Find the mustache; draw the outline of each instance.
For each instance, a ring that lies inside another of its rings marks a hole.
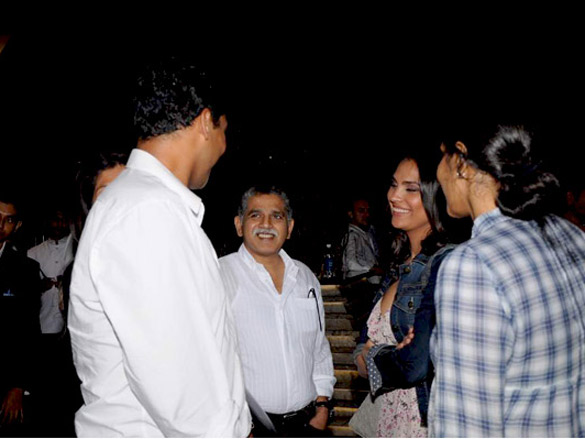
[[[270,228],[257,228],[253,230],[253,234],[254,236],[258,236],[260,234],[271,234],[275,237],[277,238],[279,237],[279,233],[276,229]]]

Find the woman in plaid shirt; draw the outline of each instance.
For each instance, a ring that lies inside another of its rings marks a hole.
[[[444,260],[439,271],[435,298],[437,322],[431,343],[431,355],[436,368],[429,411],[430,435],[446,437],[558,437],[585,436],[585,234],[567,221],[553,214],[556,202],[562,199],[557,178],[543,170],[533,157],[531,136],[524,128],[509,126],[486,131],[487,136],[467,136],[460,130],[453,139],[445,139],[441,147],[444,155],[436,173],[447,198],[449,214],[454,217],[471,217],[474,221],[472,238],[452,251]]]

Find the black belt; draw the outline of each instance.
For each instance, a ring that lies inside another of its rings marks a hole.
[[[299,410],[290,412],[283,414],[278,414],[266,413],[272,421],[275,426],[277,430],[284,428],[286,429],[289,426],[302,426],[310,421],[314,417],[315,413],[315,407],[313,401],[305,407]]]

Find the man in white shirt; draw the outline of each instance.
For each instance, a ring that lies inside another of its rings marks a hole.
[[[225,150],[226,119],[212,95],[214,89],[205,75],[194,67],[172,59],[150,67],[139,79],[135,99],[134,124],[140,141],[129,157],[126,169],[102,192],[90,211],[80,242],[72,277],[69,323],[75,361],[85,403],[76,416],[77,436],[104,437],[122,436],[129,437],[243,437],[249,434],[251,427],[235,333],[216,254],[201,226],[204,210],[202,200],[190,190],[204,187],[213,167]]]
[[[62,303],[59,289],[63,273],[67,267],[74,260],[74,239],[69,218],[65,211],[59,208],[54,208],[49,212],[47,220],[47,233],[48,239],[29,249],[27,253],[28,257],[38,262],[40,266],[43,286],[43,292],[41,298],[40,321],[42,334],[60,334],[64,328],[64,318],[62,314]]]
[[[38,382],[35,397],[37,407],[37,422],[45,435],[52,437],[66,437],[74,434],[73,423],[74,410],[69,400],[69,390],[75,383],[71,381],[73,370],[70,341],[65,333],[64,304],[62,294],[62,282],[65,271],[74,259],[74,236],[72,232],[70,216],[57,202],[47,213],[47,233],[48,239],[28,250],[28,257],[39,263],[42,289],[40,315],[41,336],[38,355],[43,360],[37,366]]]
[[[251,188],[244,194],[235,225],[238,236],[244,239],[238,252],[219,258],[236,322],[247,390],[267,413],[279,434],[292,437],[314,437],[326,434],[328,416],[332,408],[330,402],[335,381],[331,351],[325,332],[325,316],[318,280],[306,265],[289,257],[282,247],[291,234],[294,225],[289,200],[283,192],[275,188]]]

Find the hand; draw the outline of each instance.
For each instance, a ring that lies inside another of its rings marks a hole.
[[[400,343],[397,344],[395,348],[396,349],[398,350],[403,348],[411,343],[414,337],[414,328],[410,327],[408,332]]]
[[[368,378],[368,372],[367,367],[363,353],[360,353],[356,358],[358,372],[359,376],[363,377],[364,378]]]
[[[364,378],[368,378],[368,373],[366,361],[366,357],[369,351],[374,344],[369,338],[366,343],[362,349],[361,354],[356,357],[358,372],[359,375]]]
[[[8,425],[14,423],[23,423],[23,398],[24,390],[20,388],[11,388],[6,394],[0,408],[0,425]]]
[[[53,287],[58,285],[58,280],[55,278],[44,278],[41,282],[43,292],[44,292],[52,288]]]
[[[329,411],[327,407],[316,407],[316,413],[314,417],[309,421],[309,425],[316,429],[320,430],[324,430],[327,428],[327,424],[329,416]]]
[[[367,355],[370,349],[374,346],[374,342],[372,340],[368,339],[362,350],[362,354],[364,359],[367,358]]]

